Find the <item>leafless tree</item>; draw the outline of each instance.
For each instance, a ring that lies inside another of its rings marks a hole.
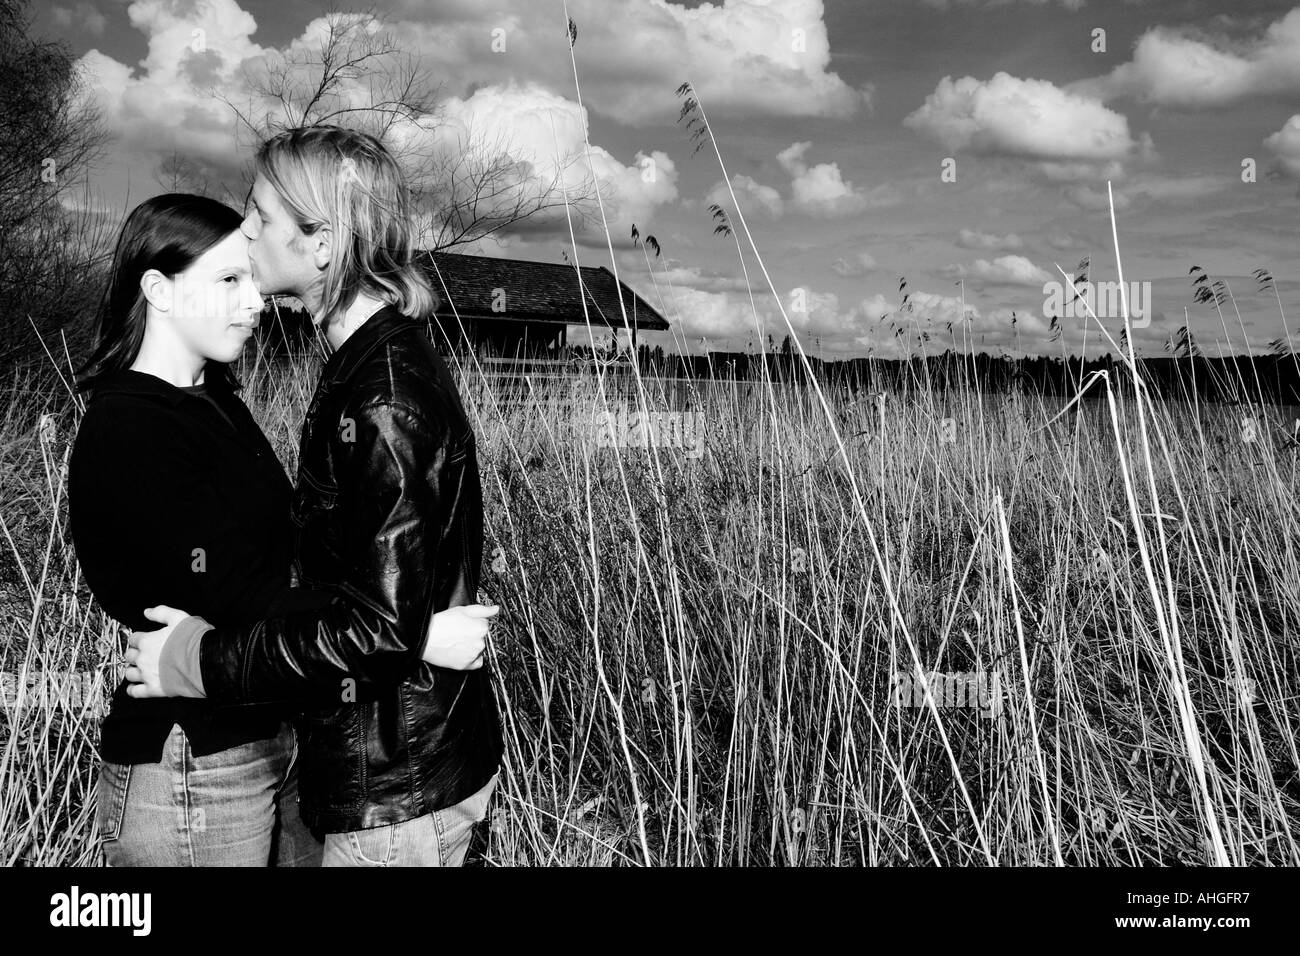
[[[97,213],[88,187],[87,173],[102,153],[107,137],[96,110],[83,95],[85,79],[77,73],[75,58],[65,44],[33,38],[27,0],[0,0],[0,169],[0,293],[5,304],[5,335],[0,344],[0,365],[29,357],[39,346],[35,336],[54,332],[67,319],[79,317],[98,294],[96,284],[88,279],[103,259],[112,224]]]
[[[381,15],[372,10],[351,14],[334,10],[326,14],[326,26],[315,43],[271,53],[245,66],[246,102],[223,97],[236,115],[240,136],[257,142],[283,129],[316,124],[331,124],[362,130],[376,136],[392,150],[408,176],[418,214],[427,227],[423,245],[430,249],[445,249],[469,243],[563,209],[566,203],[580,224],[589,218],[595,189],[588,174],[573,185],[564,174],[581,159],[575,154],[559,157],[544,176],[537,175],[538,164],[517,156],[507,131],[484,133],[471,129],[457,135],[445,126],[438,85],[418,56],[403,48]]]
[[[237,208],[243,207],[244,197],[237,188],[226,181],[217,170],[188,154],[174,150],[160,161],[154,177],[156,184],[170,192],[197,194],[223,200]]]

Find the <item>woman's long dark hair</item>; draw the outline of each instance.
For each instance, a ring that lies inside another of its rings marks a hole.
[[[144,273],[152,268],[171,278],[185,270],[200,256],[239,228],[243,217],[224,203],[200,195],[166,194],[146,200],[132,210],[121,229],[115,249],[109,280],[94,322],[92,353],[77,374],[79,391],[89,391],[106,377],[129,368],[139,354],[146,326],[146,300],[140,285]],[[217,381],[237,390],[240,386],[226,362],[208,362],[204,381]]]

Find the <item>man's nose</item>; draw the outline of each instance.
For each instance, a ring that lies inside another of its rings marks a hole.
[[[243,284],[244,293],[241,305],[248,309],[260,312],[264,306],[265,301],[254,281],[251,277],[248,281]]]

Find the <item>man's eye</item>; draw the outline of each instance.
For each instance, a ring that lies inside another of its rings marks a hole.
[[[225,282],[238,282],[238,277],[234,275],[223,276],[220,281]]]

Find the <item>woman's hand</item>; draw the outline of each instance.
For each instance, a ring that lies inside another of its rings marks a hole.
[[[422,660],[431,664],[454,670],[474,670],[482,667],[491,618],[499,612],[499,605],[474,604],[455,607],[434,614],[429,624]]]
[[[125,659],[128,664],[123,676],[129,683],[127,690],[129,696],[138,698],[159,697],[165,696],[160,682],[159,663],[163,646],[177,625],[188,616],[187,612],[161,605],[144,610],[144,616],[148,619],[166,625],[160,629],[152,631],[134,631],[129,635]]]

